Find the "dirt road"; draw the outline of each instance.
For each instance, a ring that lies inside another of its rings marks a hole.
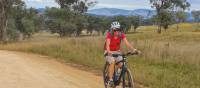
[[[0,51],[0,88],[103,88],[103,85],[102,78],[91,73],[85,71],[79,70],[75,68],[58,62],[52,59],[48,59],[48,57],[37,55],[28,54],[15,52],[5,51]]]

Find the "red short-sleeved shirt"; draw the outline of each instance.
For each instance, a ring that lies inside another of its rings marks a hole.
[[[111,40],[110,43],[109,48],[110,46],[110,51],[116,51],[120,50],[120,47],[121,39],[127,38],[126,37],[124,33],[122,33],[121,36],[114,36],[116,35],[119,33],[115,32],[114,31],[114,35],[113,37],[110,32],[107,32],[106,35],[106,39],[110,39]],[[106,51],[106,47],[104,47],[105,49]],[[121,37],[121,38],[120,39],[120,37]]]

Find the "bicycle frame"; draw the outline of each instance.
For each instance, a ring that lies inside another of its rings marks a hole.
[[[122,69],[120,75],[117,80],[114,80],[115,85],[119,85],[121,81],[121,80],[120,80],[121,78],[125,77],[125,74],[127,70],[127,64],[126,64],[127,62],[126,62],[126,59],[127,57],[123,56],[123,60],[120,63],[122,62],[123,64],[122,64],[122,68],[121,68]],[[115,75],[116,74],[116,71],[114,72],[114,79],[115,79],[116,75]],[[115,65],[116,66],[117,64]],[[116,70],[116,69],[115,69]]]
[[[116,86],[120,86],[119,85],[122,81],[122,84],[123,88],[127,87],[126,86],[125,81],[126,77],[126,73],[128,77],[128,81],[132,84],[131,85],[130,84],[131,88],[133,88],[133,84],[134,86],[132,76],[130,76],[130,72],[127,66],[127,57],[130,55],[135,55],[138,53],[128,53],[126,54],[112,54],[113,58],[114,57],[122,56],[123,57],[122,61],[120,61],[116,63],[115,64],[113,78],[115,88]],[[107,86],[108,77],[108,73],[107,75],[109,63],[107,61],[104,67],[103,74],[105,88],[109,88]],[[117,74],[116,76],[117,69],[116,69],[117,67],[116,66],[120,63],[122,63],[121,71],[118,76]]]

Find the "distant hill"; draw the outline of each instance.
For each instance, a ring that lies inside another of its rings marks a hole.
[[[155,10],[143,9],[130,10],[126,10],[113,8],[102,8],[100,9],[96,9],[90,10],[86,13],[97,15],[112,16],[120,16],[118,15],[125,16],[143,16],[145,18],[149,18],[156,14],[156,11]]]
[[[87,13],[90,14],[102,16],[141,16],[145,18],[150,18],[154,15],[156,15],[156,11],[155,10],[145,9],[128,10],[119,9],[113,8],[101,8],[99,9],[93,9],[88,11]],[[193,21],[192,15],[189,11],[187,14],[188,16],[187,21],[191,22],[192,21]]]
[[[154,15],[156,15],[156,11],[155,10],[145,9],[128,10],[113,8],[99,8],[101,9],[96,9],[88,10],[87,14],[89,14],[99,16],[141,16],[145,18],[145,19],[150,18]],[[192,22],[193,20],[191,12],[188,12],[187,14],[188,16],[187,21]],[[40,13],[44,14],[45,12],[45,8],[39,8],[36,10]]]
[[[41,14],[45,13],[45,8],[38,8],[36,9],[39,13],[43,13]]]

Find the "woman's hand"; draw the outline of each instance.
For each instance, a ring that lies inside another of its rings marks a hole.
[[[136,49],[135,52],[139,55],[143,54],[142,53],[141,51]]]
[[[135,53],[139,55],[143,54],[142,53],[140,50],[134,49],[130,52],[133,53]]]

